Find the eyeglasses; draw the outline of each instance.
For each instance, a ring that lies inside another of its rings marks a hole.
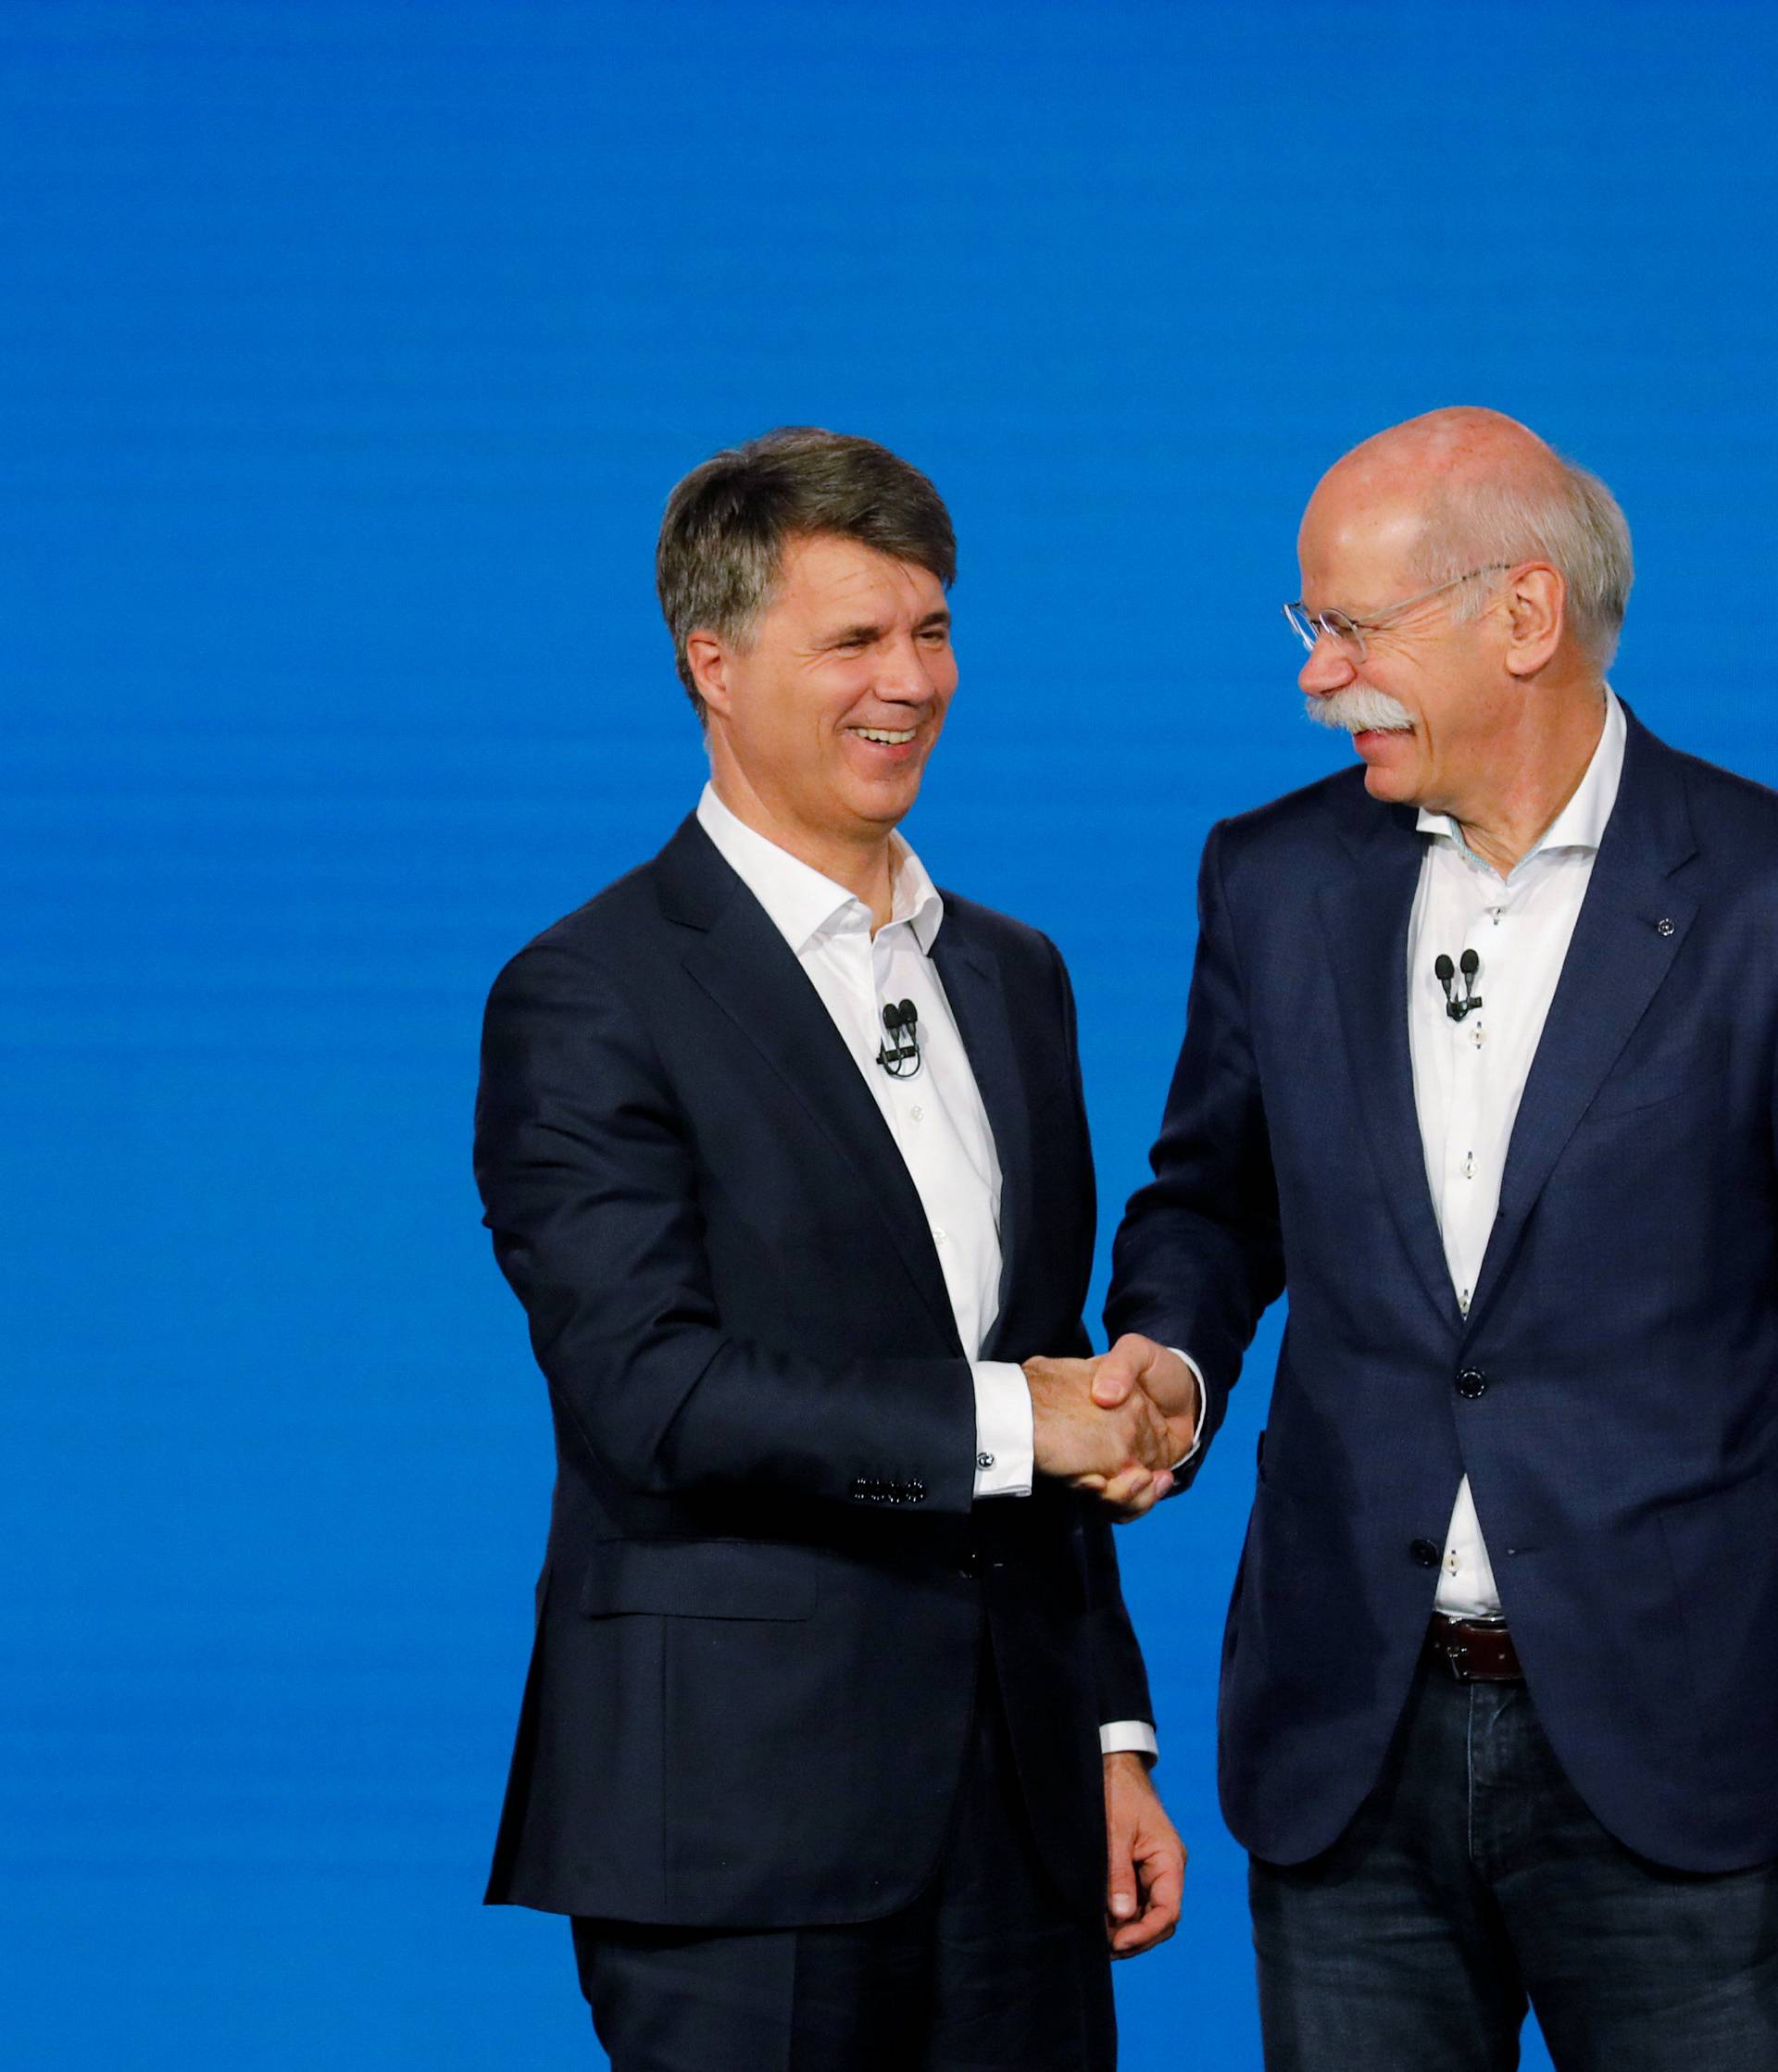
[[[1283,613],[1306,649],[1312,650],[1323,633],[1352,661],[1361,663],[1366,657],[1365,633],[1379,630],[1389,620],[1413,607],[1483,575],[1504,571],[1514,564],[1492,564],[1466,572],[1359,619],[1336,609],[1311,614],[1300,600],[1283,605]]]

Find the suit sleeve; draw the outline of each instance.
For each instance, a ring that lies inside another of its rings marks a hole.
[[[1154,1716],[1145,1663],[1123,1598],[1112,1528],[1096,1504],[1082,1502],[1080,1522],[1100,1724],[1138,1721],[1153,1726]],[[1093,1184],[1094,1163],[1078,1046],[1076,1008],[1064,960],[1051,943],[1075,1106],[1079,1141],[1079,1168],[1089,1190]],[[1091,1354],[1091,1341],[1083,1324],[1076,1344],[1065,1350],[1080,1354]]]
[[[474,1164],[497,1261],[527,1313],[533,1348],[561,1412],[620,1484],[657,1496],[761,1488],[787,1496],[925,1513],[967,1511],[973,1486],[973,1388],[964,1358],[822,1361],[732,1336],[717,1311],[706,1246],[697,1147],[643,1017],[607,970],[557,945],[532,944],[497,980],[485,1014]]]
[[[1206,842],[1198,889],[1199,932],[1184,1036],[1150,1163],[1154,1178],[1133,1197],[1116,1241],[1105,1324],[1112,1336],[1133,1331],[1187,1351],[1203,1374],[1205,1399],[1200,1447],[1178,1472],[1183,1489],[1201,1467],[1260,1317],[1285,1285],[1276,1185],[1244,985],[1229,920],[1222,877],[1225,830],[1218,827]]]
[[[1139,1722],[1154,1727],[1155,1717],[1144,1657],[1123,1599],[1112,1526],[1096,1508],[1084,1505],[1081,1526],[1087,1581],[1090,1629],[1098,1698],[1098,1724]]]

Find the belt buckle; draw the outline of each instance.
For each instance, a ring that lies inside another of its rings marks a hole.
[[[1477,1680],[1467,1668],[1469,1648],[1457,1635],[1465,1629],[1504,1632],[1509,1625],[1505,1613],[1467,1617],[1442,1614],[1436,1616],[1446,1622],[1443,1635],[1433,1640],[1434,1649],[1446,1663],[1455,1679],[1460,1682]]]

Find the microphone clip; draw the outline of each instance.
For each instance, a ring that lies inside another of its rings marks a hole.
[[[921,1060],[917,1031],[917,1011],[911,1000],[904,999],[898,1004],[885,1005],[882,1010],[882,1018],[887,1032],[887,1041],[880,1045],[876,1061],[893,1079],[911,1078],[919,1072]]]
[[[1445,993],[1446,1014],[1453,1022],[1461,1022],[1472,1009],[1480,1009],[1484,1004],[1482,996],[1473,991],[1473,981],[1479,971],[1479,955],[1473,948],[1465,948],[1456,967],[1448,955],[1441,954],[1434,960],[1434,973]],[[1460,970],[1464,991],[1460,999],[1456,994],[1454,982]]]

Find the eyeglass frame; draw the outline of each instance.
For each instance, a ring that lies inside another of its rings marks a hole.
[[[1334,609],[1310,615],[1301,599],[1283,604],[1282,610],[1293,630],[1311,655],[1323,633],[1350,655],[1349,643],[1357,646],[1354,659],[1361,664],[1366,658],[1365,633],[1382,630],[1386,621],[1408,610],[1478,577],[1510,569],[1517,563],[1487,564],[1466,572],[1360,618]]]

